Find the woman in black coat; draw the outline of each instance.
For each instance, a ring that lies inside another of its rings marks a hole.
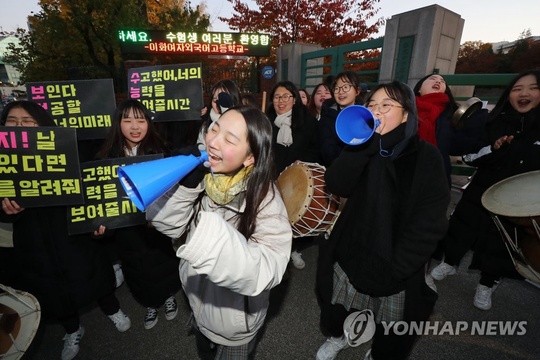
[[[174,294],[180,290],[181,284],[178,272],[179,260],[176,256],[171,239],[146,224],[115,229],[106,233],[102,225],[95,235],[106,235],[116,250],[120,261],[126,282],[135,299],[147,309],[144,321],[144,328],[148,330],[154,327],[158,320],[158,309],[164,308],[166,320],[173,320],[178,312],[177,304]],[[142,103],[134,99],[129,99],[118,106],[113,117],[112,125],[106,140],[97,155],[98,159],[117,158],[153,154],[160,154],[169,155],[168,148],[155,129],[155,125],[152,121],[152,115]]]
[[[481,204],[481,197],[489,187],[504,179],[519,174],[540,169],[540,91],[538,86],[540,82],[540,71],[528,71],[517,75],[506,88],[490,115],[486,125],[484,141],[486,146],[476,153],[463,156],[464,161],[477,168],[476,173],[464,192],[450,220],[449,230],[443,242],[445,258],[431,273],[434,279],[439,280],[456,273],[456,267],[463,256],[471,249],[475,251],[471,267],[480,269],[482,273],[473,303],[478,309],[489,310],[492,304],[491,296],[502,276],[519,277],[490,214]],[[514,228],[505,219],[500,219],[512,234]]]
[[[449,203],[449,192],[440,155],[434,146],[418,139],[416,110],[413,91],[403,83],[393,82],[377,86],[368,96],[366,105],[381,123],[367,143],[356,146],[347,146],[327,170],[325,175],[326,185],[332,193],[348,199],[326,243],[320,247],[317,288],[321,309],[321,326],[332,336],[318,349],[317,360],[332,359],[354,339],[354,328],[344,334],[344,322],[349,315],[359,310],[370,309],[374,315],[372,320],[376,323],[372,347],[365,359],[406,359],[412,347],[415,336],[385,333],[384,325],[394,321],[415,321],[426,320],[432,311],[437,295],[425,282],[425,268],[438,242],[446,232],[447,226],[446,210]]]
[[[451,167],[450,156],[459,156],[478,151],[483,145],[482,136],[488,112],[485,108],[476,111],[465,120],[461,121],[457,124],[452,123],[452,118],[459,106],[455,100],[451,90],[447,85],[443,76],[438,74],[429,74],[419,80],[413,90],[415,94],[419,120],[419,128],[418,133],[420,138],[438,147],[443,159],[449,187],[451,183]]]
[[[275,85],[270,94],[270,98],[272,102],[268,108],[267,115],[272,123],[273,133],[273,148],[277,174],[279,174],[287,167],[297,161],[312,163],[320,163],[320,155],[317,120],[309,114],[307,107],[302,102],[297,88],[291,81],[281,81]],[[294,240],[291,258],[294,266],[299,269],[303,269],[305,265],[298,248],[299,242]],[[304,239],[310,241],[303,241],[305,246],[314,239],[309,237]]]
[[[352,105],[362,105],[361,97],[362,93],[362,85],[359,77],[354,71],[345,71],[338,74],[334,79],[330,89],[332,93],[332,98],[325,100],[321,108],[321,114],[319,122],[319,132],[321,147],[321,161],[324,166],[329,166],[340,153],[343,149],[345,145],[340,140],[335,129],[335,125],[338,114],[345,108]]]
[[[281,81],[275,85],[270,94],[270,98],[272,102],[268,108],[267,114],[272,123],[273,129],[273,140],[277,174],[282,172],[286,167],[297,161],[311,162],[316,163],[320,162],[319,144],[317,122],[315,118],[309,114],[306,106],[302,104],[297,87],[291,81]]]
[[[79,322],[79,310],[97,301],[103,311],[121,332],[128,330],[131,324],[130,320],[122,311],[114,294],[115,276],[104,247],[93,241],[87,236],[68,236],[67,211],[66,206],[23,208],[13,200],[4,197],[0,214],[0,221],[13,223],[13,247],[0,250],[0,267],[1,281],[14,288],[26,291],[34,295],[40,303],[44,316],[56,319],[65,328],[64,346],[61,357],[65,360],[74,358],[79,350],[79,343],[84,333],[84,329]],[[5,126],[56,126],[53,120],[41,106],[36,103],[28,101],[15,101],[5,107],[1,117],[1,124]]]

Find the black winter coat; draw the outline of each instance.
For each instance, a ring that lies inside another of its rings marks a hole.
[[[179,273],[179,260],[174,251],[170,238],[144,224],[117,229],[113,232],[114,240],[121,262],[126,283],[135,299],[144,306],[157,308],[161,307],[166,299],[180,290],[181,284]]]
[[[274,155],[277,174],[279,174],[288,166],[297,161],[316,163],[320,163],[320,151],[317,120],[312,116],[308,114],[306,109],[303,120],[300,125],[294,118],[292,121],[292,131],[293,143],[287,147],[277,143],[277,136],[279,129],[274,123],[275,118],[271,119],[272,123],[273,133],[272,138],[274,150]]]
[[[405,289],[407,280],[423,269],[447,229],[446,209],[449,203],[449,193],[444,176],[440,156],[435,147],[424,142],[410,144],[406,152],[394,161],[396,174],[399,202],[394,209],[387,209],[377,217],[395,217],[395,225],[392,249],[392,258],[390,262],[377,257],[370,249],[361,248],[355,240],[365,232],[359,220],[364,215],[357,210],[362,208],[359,204],[364,201],[369,191],[385,191],[385,189],[369,189],[363,180],[361,164],[363,154],[353,151],[349,153],[346,149],[326,173],[327,186],[332,193],[348,197],[347,202],[332,231],[330,240],[338,243],[334,258],[346,271],[351,282],[359,292],[373,296],[389,296]],[[355,184],[350,194],[340,192],[346,190],[347,186],[341,187],[342,183]]]
[[[474,113],[458,128],[451,123],[451,119],[455,111],[454,107],[450,105],[441,113],[436,122],[436,135],[437,145],[442,157],[449,184],[451,186],[451,167],[450,156],[461,156],[465,154],[476,152],[485,145],[485,139],[483,139],[484,129],[488,114],[487,110],[482,109]]]
[[[0,248],[0,265],[1,281],[18,290],[26,291],[35,296],[40,303],[44,316],[59,318],[73,315],[80,309],[109,294],[114,292],[115,277],[113,269],[103,245],[98,243],[87,236],[69,236],[67,230],[67,218],[66,207],[45,207],[41,208],[28,208],[19,214],[9,216],[0,210],[0,222],[13,222],[13,248]]]
[[[494,150],[489,154],[473,160],[469,164],[478,168],[472,180],[464,192],[458,206],[482,212],[484,221],[484,226],[492,229],[483,237],[479,238],[474,247],[475,252],[471,266],[494,275],[509,276],[515,275],[515,271],[511,267],[510,259],[503,242],[499,236],[493,237],[495,227],[488,211],[484,209],[481,203],[481,197],[488,188],[500,181],[509,177],[531,171],[540,170],[540,107],[521,115],[512,109],[502,113],[486,125],[486,143],[494,144],[496,140],[505,135],[514,135],[512,142],[503,146],[498,150]],[[477,214],[472,214],[460,211],[460,217],[478,218]],[[480,226],[481,224],[470,224],[470,226]]]
[[[322,165],[327,167],[331,165],[333,161],[337,158],[346,145],[338,137],[335,127],[337,117],[341,109],[332,97],[324,101],[321,110],[321,116],[318,123],[319,129],[319,134],[321,149],[321,157]]]

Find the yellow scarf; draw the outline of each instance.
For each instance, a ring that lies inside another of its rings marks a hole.
[[[233,200],[245,187],[249,175],[253,169],[253,165],[241,169],[239,172],[232,176],[223,174],[206,174],[204,179],[205,183],[205,190],[207,194],[212,200],[218,204],[223,205],[227,204]]]

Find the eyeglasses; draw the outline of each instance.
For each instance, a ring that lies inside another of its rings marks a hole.
[[[284,101],[282,102],[287,102],[292,98],[295,96],[288,94],[284,94],[286,95],[276,95],[273,97],[273,101],[275,102],[279,102]]]
[[[29,127],[31,126],[35,126],[38,124],[37,121],[36,121],[32,119],[24,119],[19,121],[17,120],[12,119],[8,119],[5,121],[5,125],[8,126],[25,126]]]
[[[349,92],[353,86],[349,84],[345,84],[342,86],[337,86],[333,88],[334,93],[339,93],[340,91],[340,90],[344,92],[345,93]]]
[[[388,113],[391,109],[393,107],[403,108],[402,106],[393,104],[388,102],[384,102],[380,104],[368,104],[367,107],[372,113],[378,110],[379,113],[384,114]]]

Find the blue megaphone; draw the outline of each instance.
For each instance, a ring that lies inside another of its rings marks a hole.
[[[340,111],[337,117],[335,125],[336,132],[341,141],[348,145],[359,145],[364,143],[371,138],[376,129],[380,124],[379,120],[374,118],[373,113],[365,107],[360,105],[351,105]]]
[[[118,175],[122,186],[130,199],[139,210],[143,211],[154,201],[177,183],[199,165],[208,160],[208,156],[206,151],[200,151],[201,155],[197,157],[193,155],[181,155],[129,165],[118,167]]]

